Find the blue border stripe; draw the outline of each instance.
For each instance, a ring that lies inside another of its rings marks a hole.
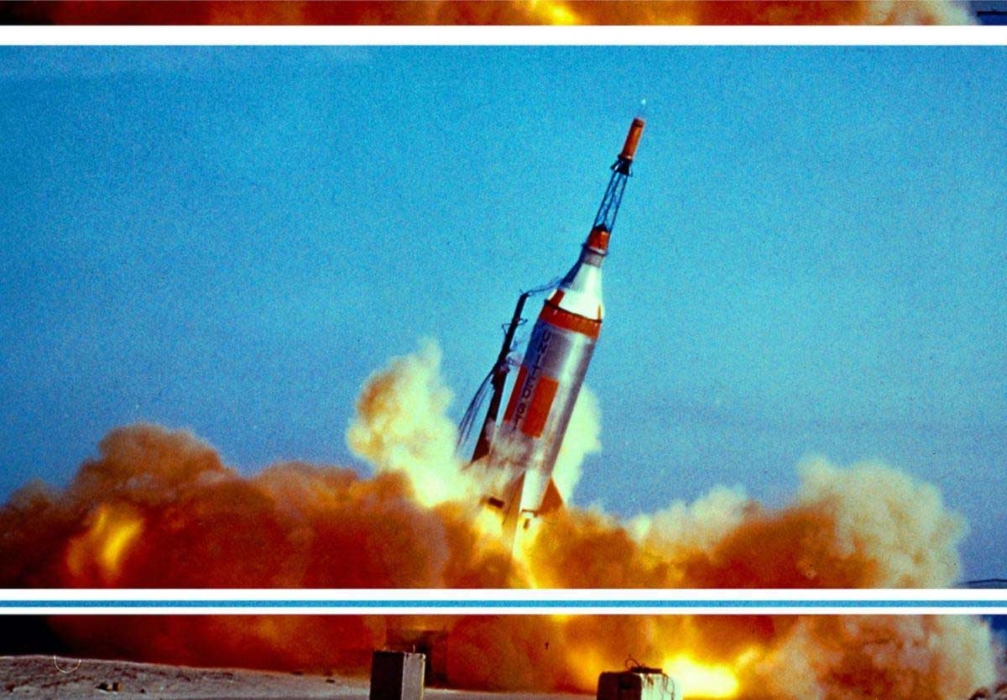
[[[177,609],[198,608],[227,609],[282,608],[358,610],[388,609],[392,608],[424,610],[435,609],[455,610],[486,609],[625,609],[653,609],[684,610],[700,608],[747,609],[761,608],[769,610],[787,608],[812,610],[842,608],[851,610],[869,608],[913,609],[922,608],[942,609],[1001,608],[1007,610],[1007,600],[766,600],[750,599],[728,600],[585,600],[581,599],[565,600],[430,600],[426,601],[408,600],[262,600],[258,599],[230,600],[169,599],[163,600],[44,600],[0,599],[0,608],[18,609],[25,608],[50,609],[81,608],[173,608]]]

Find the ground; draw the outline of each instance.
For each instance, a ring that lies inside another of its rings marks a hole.
[[[77,700],[104,698],[119,700],[245,700],[273,698],[288,700],[328,698],[366,699],[370,692],[368,679],[228,669],[204,669],[118,661],[83,659],[46,655],[0,656],[0,698],[27,698]],[[428,689],[424,696],[429,700],[479,700],[505,697],[500,694],[436,689]],[[507,694],[507,700],[527,700],[548,698],[552,700],[584,700],[585,696],[530,694]]]

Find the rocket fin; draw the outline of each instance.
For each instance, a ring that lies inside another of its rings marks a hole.
[[[520,509],[525,481],[526,473],[521,473],[505,488],[503,498],[486,497],[483,502],[498,511],[505,523],[514,519]],[[545,515],[561,508],[564,504],[564,500],[557,487],[554,480],[550,478],[540,505],[533,515],[538,516]]]
[[[563,498],[555,484],[554,480],[551,477],[550,479],[539,510],[538,515],[545,515],[562,507],[564,502]]]
[[[521,506],[526,486],[526,473],[521,473],[504,489],[504,499],[488,497],[483,502],[500,512],[502,522],[502,532],[504,541],[508,543],[513,554],[519,546],[519,536],[532,525],[537,517],[559,509],[563,504],[563,499],[554,481],[550,478],[540,505],[537,511],[522,510]]]

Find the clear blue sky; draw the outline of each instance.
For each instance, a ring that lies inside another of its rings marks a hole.
[[[0,304],[2,498],[33,476],[64,485],[109,428],[140,420],[190,428],[248,474],[279,458],[352,464],[343,436],[360,383],[391,356],[412,352],[424,336],[439,340],[458,417],[493,359],[517,293],[566,272],[586,235],[629,120],[646,97],[648,123],[606,265],[607,322],[587,380],[602,403],[604,454],[590,459],[575,499],[627,515],[699,496],[717,483],[742,484],[752,496],[779,505],[794,491],[801,457],[820,453],[841,464],[878,457],[940,487],[951,506],[967,515],[972,531],[963,550],[967,577],[1007,576],[1007,393],[1006,49],[1001,47],[848,48],[362,48],[0,48]]]

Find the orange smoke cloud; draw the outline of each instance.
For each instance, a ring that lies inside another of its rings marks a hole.
[[[454,457],[455,429],[446,412],[451,397],[439,376],[440,351],[429,343],[414,355],[395,359],[363,386],[347,442],[375,471],[371,478],[343,468],[284,462],[247,477],[224,465],[216,451],[188,433],[141,424],[112,431],[64,491],[30,483],[0,509],[0,585],[8,587],[432,587],[472,588],[500,586],[569,588],[944,587],[958,577],[957,545],[965,530],[961,518],[946,509],[936,489],[879,463],[866,463],[843,470],[818,459],[801,466],[801,486],[790,504],[770,509],[747,498],[742,490],[719,487],[692,503],[676,502],[659,512],[625,521],[605,512],[567,507],[542,520],[513,561],[478,505],[479,478]],[[590,616],[409,618],[220,616],[141,618],[123,625],[120,618],[57,618],[51,624],[80,651],[171,662],[363,671],[372,649],[394,639],[398,629],[432,628],[448,631],[447,675],[457,686],[592,691],[600,670],[619,669],[628,656],[673,670],[706,695],[779,698],[962,698],[995,677],[989,630],[972,617],[784,617]],[[581,409],[566,453],[563,482],[573,489],[583,453],[598,449],[599,411],[590,397]]]
[[[336,671],[349,674],[365,674],[370,667],[371,650],[384,645],[386,623],[383,619],[348,616],[314,617],[284,616],[221,615],[217,616],[178,616],[132,617],[109,616],[53,617],[48,623],[71,648],[88,657],[125,659],[197,667],[253,668],[271,670],[306,670],[318,673]]]
[[[911,24],[918,25],[965,24],[974,21],[964,5],[953,0],[754,0],[735,2],[719,0],[505,0],[341,0],[333,2],[300,2],[289,0],[241,0],[221,1],[133,0],[65,0],[50,2],[7,2],[0,12],[9,22],[71,24],[252,24],[281,25],[294,24],[501,25],[770,25]]]
[[[995,677],[988,629],[966,617],[823,616],[617,617],[587,616],[561,621],[530,618],[491,618],[459,621],[452,633],[452,643],[458,643],[455,676],[468,685],[501,688],[499,678],[520,678],[523,687],[593,691],[600,670],[620,670],[629,655],[678,673],[686,697],[735,696],[749,698],[843,700],[867,698],[940,700],[967,697],[977,687]],[[486,657],[503,667],[486,669]]]

